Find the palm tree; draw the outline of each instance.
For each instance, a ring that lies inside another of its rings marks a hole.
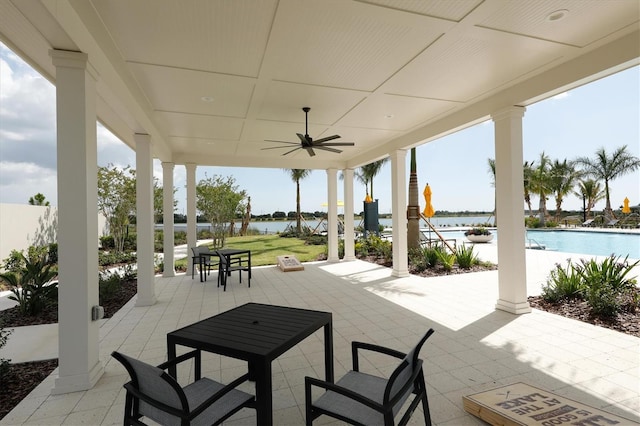
[[[359,168],[354,175],[354,176],[366,186],[369,185],[368,194],[371,196],[372,200],[374,196],[373,191],[373,179],[381,170],[383,166],[389,159],[387,156],[386,158],[367,164]]]
[[[523,172],[524,194],[524,199],[528,207],[529,212],[529,216],[531,217],[533,216],[532,211],[531,198],[532,186],[531,182],[533,173],[534,162],[525,161],[523,165]]]
[[[555,219],[557,223],[560,220],[561,206],[565,196],[573,191],[576,181],[580,178],[581,172],[577,170],[574,163],[566,159],[562,161],[554,160],[549,169],[550,181],[550,191],[554,194],[556,206]]]
[[[410,174],[408,190],[408,208],[407,215],[408,221],[407,228],[408,232],[407,239],[408,237],[407,244],[409,249],[416,249],[420,247],[419,212],[419,192],[417,174],[416,153],[416,149],[414,146],[411,150]]]
[[[550,176],[549,172],[550,164],[550,159],[543,151],[540,155],[539,163],[537,167],[533,168],[532,171],[530,183],[532,192],[536,193],[539,197],[539,215],[540,225],[544,227],[547,212],[546,205],[546,198],[549,193],[551,193],[550,184]]]
[[[586,174],[604,182],[604,188],[606,201],[605,214],[608,218],[616,218],[611,207],[610,196],[609,182],[617,178],[634,171],[640,167],[640,159],[627,152],[627,144],[615,150],[610,157],[603,147],[596,151],[596,158],[580,157],[576,159],[576,163],[583,166]]]
[[[599,183],[592,179],[585,180],[580,180],[578,183],[578,190],[573,193],[580,198],[586,201],[585,210],[585,216],[589,216],[591,210],[597,202],[605,198],[605,194],[603,188]]]
[[[311,170],[305,169],[284,169],[284,171],[288,173],[291,178],[296,184],[296,230],[297,234],[301,234],[301,217],[300,194],[300,180],[305,178],[311,174]]]

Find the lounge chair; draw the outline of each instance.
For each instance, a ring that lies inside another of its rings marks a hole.
[[[306,422],[307,426],[312,425],[313,420],[322,415],[327,415],[351,424],[364,425],[395,425],[394,419],[411,395],[416,394],[398,424],[405,425],[417,407],[422,401],[425,424],[431,425],[428,401],[422,366],[422,360],[418,358],[421,347],[434,330],[430,328],[414,348],[407,354],[381,346],[359,342],[352,342],[353,369],[334,384],[311,377],[305,377]],[[359,371],[358,350],[370,351],[395,357],[402,360],[388,379]],[[312,400],[312,387],[324,389],[324,393],[317,399]]]
[[[612,219],[606,223],[606,227],[613,227],[617,225],[619,221],[620,220],[614,219]]]
[[[590,219],[586,220],[586,221],[582,223],[582,226],[593,226],[594,219]]]

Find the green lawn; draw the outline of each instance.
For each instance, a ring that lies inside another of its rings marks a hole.
[[[277,235],[256,235],[254,236],[233,237],[225,239],[225,248],[230,248],[247,249],[251,251],[251,260],[252,266],[275,265],[277,262],[277,256],[284,255],[294,255],[300,262],[304,262],[317,260],[319,255],[326,252],[326,245],[305,245],[305,241],[297,238],[283,238]],[[186,268],[187,259],[176,260],[176,266],[184,264]]]

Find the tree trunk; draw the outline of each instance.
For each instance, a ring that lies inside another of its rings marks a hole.
[[[408,198],[407,217],[408,221],[407,226],[407,245],[409,249],[418,249],[420,246],[420,238],[419,221],[420,217],[419,212],[419,194],[417,172],[416,157],[415,148],[411,148],[411,167],[408,192]]]
[[[301,216],[300,195],[300,189],[299,180],[296,180],[296,188],[297,186],[296,193],[296,230],[298,235],[302,234],[301,233]]]

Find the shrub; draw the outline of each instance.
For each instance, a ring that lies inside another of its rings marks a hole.
[[[456,255],[452,253],[448,253],[445,249],[439,247],[435,249],[437,254],[438,260],[442,265],[447,272],[452,270],[456,260]]]
[[[438,263],[440,258],[439,254],[440,250],[438,248],[434,247],[430,247],[423,249],[425,260],[426,263],[428,267],[435,267]]]
[[[24,257],[22,254],[22,252],[14,249],[10,251],[9,257],[3,260],[3,267],[7,272],[11,272],[16,273],[24,268]]]
[[[582,297],[584,286],[581,276],[570,260],[565,270],[561,265],[557,264],[550,274],[542,288],[542,296],[544,300],[555,303],[561,300],[578,298]]]
[[[474,227],[474,228],[467,230],[464,234],[465,236],[472,235],[491,235],[491,233],[487,228],[483,227]]]
[[[122,279],[118,273],[99,273],[99,302],[101,305],[104,301],[113,297],[118,291],[122,286]]]
[[[113,236],[109,235],[105,235],[107,236],[101,236],[99,239],[101,248],[104,250],[111,250],[115,248],[115,242]]]
[[[478,262],[477,256],[473,250],[473,246],[469,246],[462,244],[457,249],[456,254],[455,252],[456,261],[460,268],[465,269],[469,269]]]
[[[9,370],[9,364],[11,360],[10,359],[0,358],[0,384],[3,383],[3,379]],[[4,330],[4,323],[0,322],[0,349],[6,345],[9,336],[12,332],[12,330]]]
[[[0,280],[5,282],[10,288],[12,295],[8,296],[10,299],[18,302],[18,310],[23,315],[35,315],[41,312],[45,306],[55,302],[57,298],[57,283],[51,283],[51,281],[57,274],[52,265],[47,262],[46,256],[39,256],[37,249],[32,252],[34,258],[26,257],[20,253],[21,261],[25,265],[18,273],[10,272],[0,274]]]
[[[622,298],[634,289],[636,282],[635,278],[626,278],[632,269],[640,263],[639,260],[630,265],[627,260],[628,256],[621,262],[619,257],[615,257],[611,255],[600,264],[593,259],[589,260],[582,260],[582,266],[578,270],[585,287],[586,300],[594,313],[598,315],[607,316],[613,316],[620,311],[622,304]]]
[[[426,256],[424,254],[424,250],[420,248],[410,248],[408,254],[409,260],[409,264],[413,267],[416,272],[421,272],[427,269],[428,265],[426,260]]]

